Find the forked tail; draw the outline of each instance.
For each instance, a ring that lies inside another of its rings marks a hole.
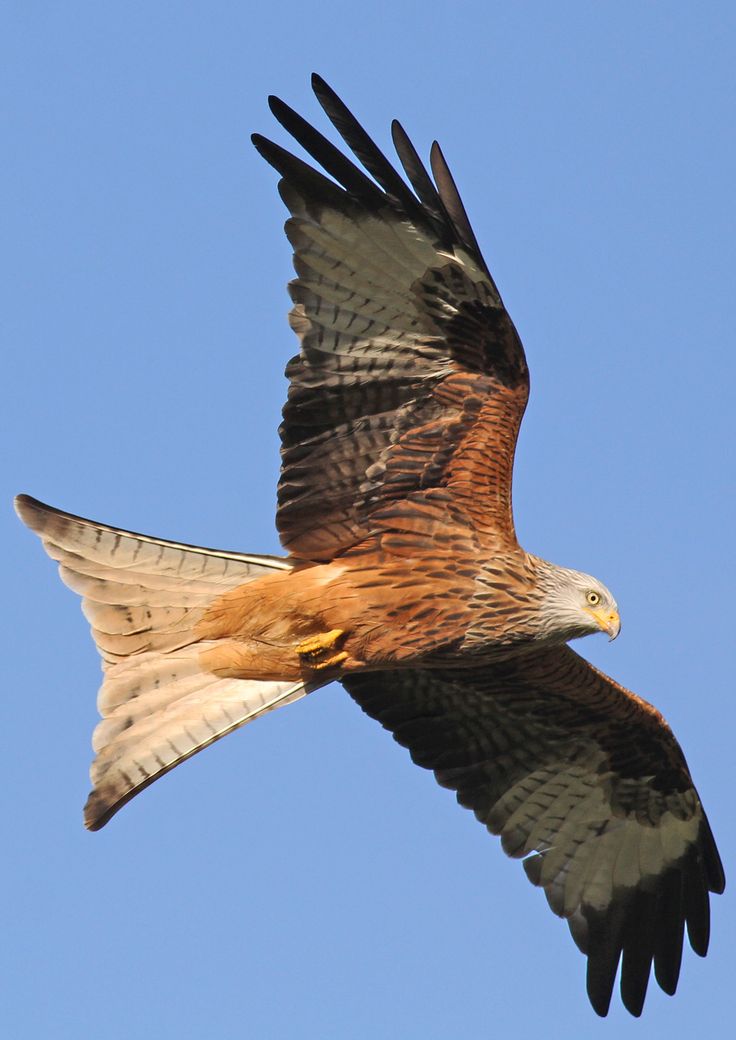
[[[22,494],[15,500],[16,509],[23,522],[39,535],[48,554],[59,563],[62,580],[83,597],[82,608],[102,659],[104,677],[97,701],[102,719],[94,731],[93,746],[96,756],[90,772],[93,788],[85,807],[85,826],[97,831],[132,797],[170,769],[228,733],[275,708],[295,701],[307,692],[303,683],[221,678],[202,669],[199,654],[217,644],[196,639],[195,628],[209,603],[225,592],[268,573],[291,568],[283,558],[214,551],[134,534],[58,511]]]

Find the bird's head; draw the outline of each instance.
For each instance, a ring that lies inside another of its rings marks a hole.
[[[545,634],[562,636],[565,640],[604,631],[612,641],[618,636],[621,626],[617,605],[610,591],[597,579],[584,573],[547,564],[540,576],[543,597],[541,614]]]

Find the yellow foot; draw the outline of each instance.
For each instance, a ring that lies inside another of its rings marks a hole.
[[[295,646],[296,652],[310,668],[317,670],[334,666],[347,659],[348,655],[345,651],[336,651],[337,644],[344,635],[344,630],[336,629],[304,640]]]

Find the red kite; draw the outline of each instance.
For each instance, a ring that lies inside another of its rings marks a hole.
[[[680,748],[659,711],[594,668],[566,645],[571,639],[602,631],[615,638],[620,626],[616,602],[600,581],[528,554],[516,540],[511,505],[512,458],[530,387],[524,350],[482,256],[440,147],[432,145],[430,177],[403,129],[394,121],[393,139],[406,179],[397,172],[330,88],[316,76],[313,89],[328,116],[366,173],[284,103],[270,98],[272,113],[325,173],[256,134],[255,147],[281,174],[279,190],[291,214],[285,229],[294,250],[291,323],[301,347],[286,369],[290,385],[283,416],[277,523],[287,558],[220,552],[140,536],[59,512],[23,495],[16,501],[20,516],[42,539],[66,583],[80,594],[104,667],[86,824],[97,830],[129,799],[180,762],[252,719],[335,680],[488,828],[544,892],[588,959],[587,992],[597,1014],[606,1015],[619,962],[623,1003],[634,1016],[642,1011],[651,965],[663,991],[675,993],[686,926],[694,952],[705,956],[709,935],[709,892],[722,893],[725,878],[709,825]]]

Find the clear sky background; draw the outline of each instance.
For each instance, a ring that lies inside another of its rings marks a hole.
[[[326,128],[308,84],[311,70],[322,72],[387,150],[390,118],[400,117],[423,155],[436,135],[451,162],[481,245],[527,348],[534,386],[517,456],[515,504],[521,544],[557,562],[593,572],[614,589],[624,618],[620,640],[588,639],[579,650],[662,709],[682,743],[732,880],[734,876],[734,360],[736,5],[713,3],[301,3],[31,2],[2,5],[2,306],[2,532],[4,556],[2,717],[3,821],[0,1027],[12,1038],[371,1038],[686,1037],[724,1034],[733,1018],[736,918],[731,892],[714,900],[711,955],[703,962],[686,950],[678,995],[670,1000],[652,982],[641,1026],[614,1004],[608,1021],[596,1019],[584,994],[584,959],[516,862],[335,686],[228,738],[153,786],[95,836],[81,827],[99,666],[76,599],[10,509],[12,494],[23,490],[72,512],[174,540],[258,552],[279,551],[273,521],[284,364],[296,347],[286,321],[290,259],[275,175],[249,145],[253,129],[286,140],[267,111],[266,96],[275,92]]]

